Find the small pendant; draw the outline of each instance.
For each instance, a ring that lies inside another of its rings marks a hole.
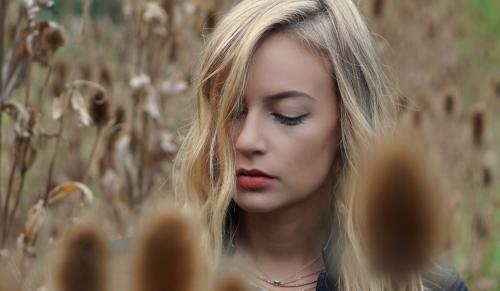
[[[280,287],[282,284],[280,281],[276,280],[275,279],[272,283],[273,287],[274,286]]]

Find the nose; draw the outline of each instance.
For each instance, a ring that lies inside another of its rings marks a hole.
[[[265,129],[259,121],[257,114],[250,115],[250,111],[239,123],[236,127],[236,131],[235,134],[236,138],[235,145],[236,150],[242,154],[248,156],[261,154],[265,153],[267,144],[264,135]]]

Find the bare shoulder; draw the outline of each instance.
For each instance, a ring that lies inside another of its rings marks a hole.
[[[468,289],[464,281],[455,267],[449,264],[441,264],[436,266],[424,275],[423,283],[427,290],[436,291],[467,291]]]

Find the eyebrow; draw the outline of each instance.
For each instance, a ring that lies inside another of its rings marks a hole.
[[[314,98],[307,94],[301,91],[289,90],[290,91],[285,91],[269,95],[264,97],[265,102],[272,102],[277,101],[283,99],[295,97],[304,97],[309,98],[314,101],[316,101]]]

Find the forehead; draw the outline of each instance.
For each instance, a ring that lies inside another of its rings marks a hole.
[[[257,49],[250,63],[248,75],[247,92],[247,98],[253,99],[283,91],[295,90],[303,92],[317,98],[322,97],[328,90],[330,94],[333,87],[333,82],[331,74],[325,59],[314,50],[304,45],[303,43],[289,35],[281,33],[269,35]]]

